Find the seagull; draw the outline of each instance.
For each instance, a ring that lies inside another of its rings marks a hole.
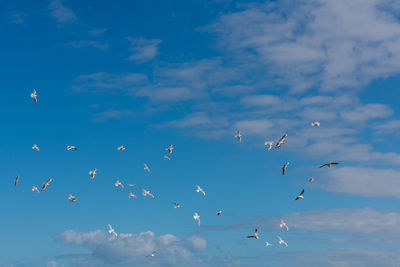
[[[268,247],[271,246],[275,246],[267,241],[265,241],[265,245]]]
[[[180,204],[175,202],[174,204],[174,208],[180,208],[181,207]]]
[[[40,150],[36,144],[34,144],[32,148],[33,149],[37,151],[41,151]]]
[[[152,253],[146,256],[147,257],[154,257],[156,253],[156,251],[153,251]]]
[[[115,186],[118,187],[118,186],[122,188],[123,190],[124,188],[123,184],[119,181],[120,180],[115,179],[114,178],[115,182]]]
[[[206,195],[205,192],[199,185],[196,185],[197,189],[196,188],[196,192],[201,192],[205,198]]]
[[[69,146],[68,144],[67,148],[68,152],[70,150],[77,150],[77,147],[75,146]]]
[[[91,179],[94,179],[97,171],[97,168],[92,169],[94,170],[89,171],[89,175],[91,176]]]
[[[36,191],[39,195],[40,192],[36,186],[32,185],[32,191]]]
[[[166,150],[167,150],[169,155],[170,157],[172,153],[174,149],[174,148],[172,144],[169,144]]]
[[[170,158],[168,156],[164,155],[163,156],[164,160],[170,160]]]
[[[283,219],[280,219],[280,228],[285,228],[288,233],[289,229],[289,228]]]
[[[273,141],[265,141],[264,145],[268,147],[266,148],[269,150],[271,150],[274,144],[273,145]]]
[[[238,139],[239,142],[243,141],[242,140],[242,136],[239,130],[238,130],[235,136],[234,137]]]
[[[200,217],[196,211],[193,216],[194,220],[196,220],[198,223],[199,228],[200,226]]]
[[[144,163],[144,170],[148,171],[150,174],[150,170],[146,163]]]
[[[128,184],[129,187],[132,187],[136,185],[137,184]]]
[[[319,127],[320,126],[320,122],[318,121],[314,121],[316,122],[312,122],[311,125],[311,126],[315,127]]]
[[[325,164],[324,164],[319,167],[320,168],[327,166],[328,166],[330,169],[331,165],[337,165],[340,163],[334,162],[330,162]]]
[[[14,186],[16,187],[18,183],[20,177],[18,174],[14,181]]]
[[[32,93],[30,95],[31,99],[32,97],[35,103],[36,105],[37,103],[37,94],[35,88]]]
[[[217,213],[218,217],[220,214],[221,216],[222,210],[219,210]]]
[[[275,148],[280,148],[285,142],[287,135],[287,133],[285,133],[276,144]]]
[[[250,235],[246,237],[248,238],[252,238],[259,239],[258,233],[258,229],[256,227],[254,235]]]
[[[127,149],[122,145],[117,148],[118,151],[123,151]]]
[[[68,198],[70,202],[76,202],[77,200],[77,198],[72,195],[68,193],[69,197]]]
[[[290,162],[287,162],[281,167],[282,171],[282,175],[285,175],[287,167],[288,167],[289,163]]]
[[[50,178],[42,184],[41,192],[44,191],[53,179],[54,178]]]
[[[287,243],[279,236],[276,237],[279,239],[279,244],[282,244],[286,246],[287,247],[288,247]]]
[[[129,193],[128,191],[129,195],[128,198],[133,198],[137,199],[137,198],[133,193],[129,191]]]
[[[295,200],[302,199],[304,199],[303,193],[304,195],[304,188],[299,195],[300,196],[297,196]]]
[[[140,187],[140,189],[142,192],[143,196],[148,196],[152,198],[153,199],[155,199],[155,196],[150,193],[150,191],[145,190],[145,189]]]
[[[311,183],[315,181],[315,178],[313,177],[311,177],[308,181]]]
[[[109,230],[108,231],[109,233],[114,235],[114,237],[118,237],[118,235],[115,231],[110,224],[108,224]]]

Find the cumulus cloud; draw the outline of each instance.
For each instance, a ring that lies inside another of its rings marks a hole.
[[[63,5],[63,1],[61,0],[54,0],[50,3],[49,7],[50,13],[53,18],[60,24],[64,24],[73,22],[77,20],[77,17],[74,12],[70,9]]]
[[[77,232],[73,230],[67,230],[56,236],[56,239],[63,243],[81,246],[89,249],[92,253],[81,255],[69,255],[65,256],[76,266],[90,266],[90,264],[96,264],[96,266],[125,266],[131,264],[145,266],[149,264],[148,258],[145,257],[153,251],[157,251],[157,256],[151,259],[151,265],[182,265],[186,264],[190,261],[196,262],[197,260],[195,253],[207,249],[207,241],[202,238],[197,236],[193,236],[187,239],[182,239],[170,234],[156,236],[152,231],[143,232],[136,234],[121,234],[115,239],[105,232],[100,230],[88,232]]]

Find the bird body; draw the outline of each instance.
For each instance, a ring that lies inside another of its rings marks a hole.
[[[286,246],[287,247],[288,247],[287,243],[279,236],[276,237],[279,239],[279,244],[282,244]]]
[[[289,228],[283,219],[280,219],[280,226],[281,228],[285,228],[288,233],[289,229]]]
[[[109,230],[108,231],[111,235],[112,233],[115,238],[119,236],[118,235],[115,231],[110,224],[108,224]]]
[[[128,195],[129,193],[128,198],[132,198],[137,199],[136,195],[135,195],[131,192],[129,190]]]
[[[204,198],[206,195],[204,190],[198,185],[196,185],[196,192],[201,192],[203,195]]]
[[[250,235],[246,237],[248,238],[252,238],[259,239],[258,233],[258,229],[256,227],[254,234],[255,235]]]
[[[274,144],[273,141],[265,141],[264,145],[266,146],[268,150],[271,150]]]
[[[16,187],[18,183],[20,177],[18,174],[14,181],[14,186]]]
[[[311,183],[315,181],[315,178],[313,177],[311,177],[308,181]]]
[[[200,217],[198,213],[196,211],[193,216],[194,220],[196,220],[198,224],[199,228],[200,226]]]
[[[303,193],[304,195],[304,188],[298,196],[297,196],[295,200],[302,199],[304,199]]]
[[[220,216],[222,212],[222,210],[219,210],[217,213],[218,216]]]
[[[117,187],[122,187],[120,188],[124,189],[124,185],[119,181],[120,180],[114,179],[115,181],[114,185]]]
[[[70,196],[68,198],[70,202],[76,202],[77,200],[77,198],[70,194],[67,194]]]
[[[168,153],[170,157],[172,153],[174,149],[174,148],[172,144],[169,144],[167,148],[165,149],[169,152]]]
[[[155,196],[154,195],[150,193],[150,191],[145,190],[145,189],[140,187],[140,189],[142,192],[143,196],[148,196],[152,198],[153,199],[155,199]]]
[[[280,148],[285,142],[286,138],[288,134],[286,133],[285,133],[276,144],[275,148]]]
[[[166,160],[170,160],[170,158],[168,156],[164,155],[163,154],[163,159]]]
[[[320,126],[320,122],[318,121],[316,121],[312,123],[311,122],[311,126],[315,127],[319,127]]]
[[[287,162],[281,167],[282,171],[282,175],[285,175],[286,171],[287,167],[288,169],[289,162]]]
[[[42,184],[41,192],[45,190],[53,179],[54,178],[50,178]]]
[[[117,148],[118,151],[123,151],[127,149],[122,145]]]
[[[174,204],[174,208],[180,208],[181,207],[180,204],[175,202]]]
[[[266,247],[273,246],[275,246],[267,241],[265,241],[265,243]]]
[[[332,164],[333,165],[337,165],[340,163],[336,162],[331,162],[324,164],[319,167],[320,168],[322,168],[326,166],[330,168]]]
[[[234,137],[238,139],[239,142],[243,141],[242,140],[242,136],[240,131],[238,130]]]
[[[32,93],[31,92],[30,96],[34,101],[35,104],[37,104],[37,93],[35,89],[34,89]]]
[[[89,171],[89,175],[91,176],[91,179],[94,179],[97,171],[97,168],[92,169],[94,170]]]
[[[33,149],[37,151],[41,151],[40,150],[36,144],[34,144],[32,148]]]
[[[77,148],[76,146],[72,146],[68,145],[67,148],[68,152],[70,150],[75,150],[76,152]]]
[[[32,185],[32,191],[36,191],[39,195],[40,193],[40,192],[36,186]]]
[[[145,162],[144,164],[144,170],[146,170],[149,174],[150,172],[150,170],[147,164]]]

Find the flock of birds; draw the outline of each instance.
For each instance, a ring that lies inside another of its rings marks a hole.
[[[288,135],[286,132],[275,144],[273,141],[266,141],[264,144],[269,151],[274,147],[277,149],[281,147],[285,142]],[[54,178],[50,178],[43,183],[42,183],[40,192],[36,185],[32,185],[32,191],[39,193],[43,192],[50,184]],[[175,147],[170,143],[166,149],[168,155],[163,155],[164,160],[171,160],[171,156]],[[157,198],[148,190],[139,187],[144,197],[148,196],[153,199]],[[108,233],[114,237],[112,238],[118,238],[118,234],[110,224],[108,224]],[[286,222],[281,218],[279,226],[289,232],[289,228]],[[337,165],[340,163],[334,162],[330,162],[319,166],[319,168],[328,167],[330,168],[333,165]],[[193,218],[197,223],[198,227],[200,227],[200,216],[196,211],[193,216]],[[290,162],[287,162],[281,167],[282,175],[285,175]],[[68,192],[68,200],[71,202],[77,202],[79,199]],[[125,187],[120,180],[114,179],[115,181],[114,186],[124,189]],[[201,193],[205,199],[206,196],[205,191],[198,185],[196,185],[196,192]],[[38,102],[36,89],[30,95],[36,105]],[[259,239],[258,230],[256,227],[254,234],[246,236],[249,238]],[[238,130],[234,136],[239,142],[242,142],[242,133]],[[89,171],[90,178],[93,180],[97,173],[97,168]],[[287,247],[289,246],[279,235],[277,237],[278,243]],[[304,189],[302,189],[299,195],[294,200],[304,199]],[[132,193],[132,191],[128,191],[128,198],[138,199],[137,196]],[[65,148],[68,150],[79,150],[76,146],[69,145]],[[316,127],[320,127],[320,122],[316,121],[311,123],[311,126]],[[144,162],[144,170],[150,173],[150,167]],[[37,144],[33,144],[32,149],[39,152],[40,150]],[[14,186],[17,186],[20,178],[19,174],[14,181]],[[123,151],[127,149],[122,145],[116,148],[119,151]],[[174,209],[181,208],[181,204],[174,202]],[[275,245],[265,240],[265,246],[269,247]],[[153,257],[157,254],[155,250],[146,257]],[[218,210],[216,214],[219,216],[222,214],[222,210]],[[312,177],[307,181],[314,182],[316,178]],[[133,187],[137,184],[127,184],[128,187]]]

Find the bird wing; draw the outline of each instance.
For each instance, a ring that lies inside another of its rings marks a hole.
[[[304,189],[303,189],[300,194],[301,195],[305,194],[304,193]]]

